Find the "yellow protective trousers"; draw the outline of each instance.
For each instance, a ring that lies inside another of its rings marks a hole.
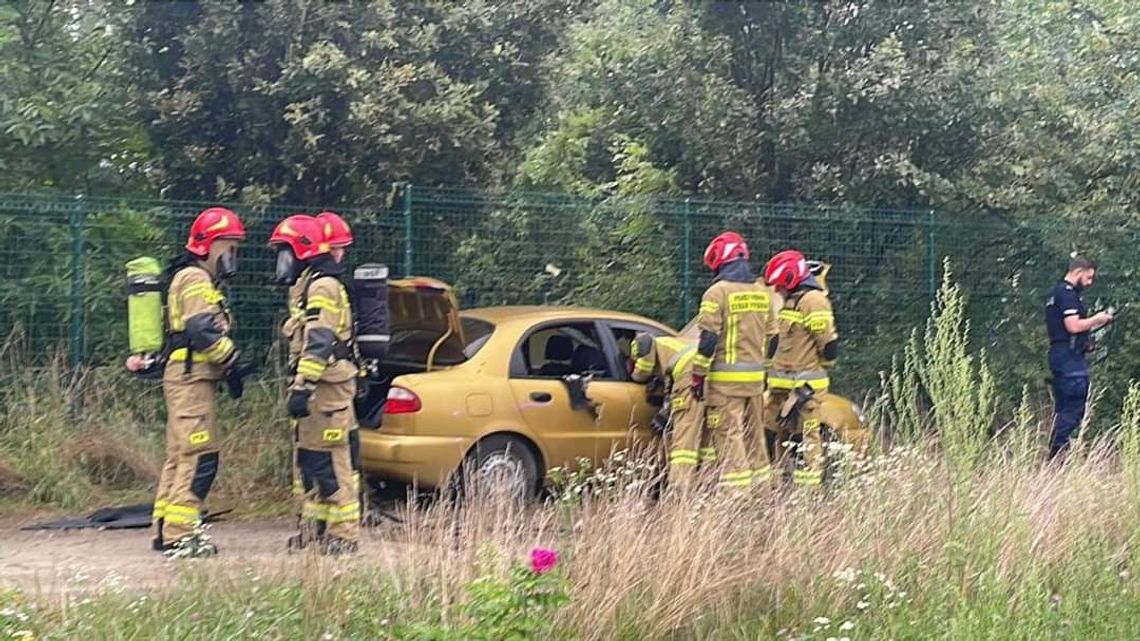
[[[218,471],[219,459],[216,413],[217,380],[200,380],[187,382],[166,380],[163,385],[167,411],[166,454],[158,485],[153,514],[154,530],[160,542],[169,545],[189,536],[201,522],[204,504]]]
[[[822,440],[820,417],[820,401],[814,397],[810,398],[803,403],[797,413],[785,427],[780,425],[779,416],[782,408],[788,400],[791,390],[781,389],[770,389],[765,413],[770,419],[766,428],[775,433],[777,459],[781,460],[785,453],[783,443],[788,442],[793,435],[802,434],[802,462],[798,464],[793,474],[794,481],[797,485],[810,486],[821,485],[826,461]]]
[[[711,437],[719,470],[718,485],[725,488],[741,488],[754,484],[766,484],[773,478],[765,441],[762,434],[764,408],[762,395],[744,396],[729,396],[720,392],[715,385],[710,385],[706,397],[706,424]]]
[[[361,509],[349,441],[351,431],[356,425],[353,403],[355,383],[351,380],[338,383],[318,382],[310,400],[310,415],[296,421],[296,447],[295,457],[299,473],[301,500],[300,510],[303,534],[334,537],[349,541],[358,541],[359,535]]]

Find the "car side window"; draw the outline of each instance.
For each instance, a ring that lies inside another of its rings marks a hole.
[[[618,357],[621,364],[626,364],[629,360],[631,349],[631,343],[637,333],[646,332],[655,337],[667,334],[656,327],[631,323],[610,323],[609,328],[619,351]]]
[[[599,379],[610,379],[615,378],[606,358],[604,348],[593,323],[569,323],[569,324],[546,326],[534,331],[522,341],[519,347],[526,377],[539,378],[559,378],[571,374],[590,374]]]

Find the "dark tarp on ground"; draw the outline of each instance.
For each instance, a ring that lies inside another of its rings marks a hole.
[[[153,508],[153,503],[145,503],[131,505],[102,508],[93,512],[85,518],[70,518],[33,524],[20,528],[24,530],[48,530],[97,529],[115,530],[122,529],[138,529],[150,527]],[[233,510],[224,510],[219,512],[209,513],[204,518],[205,522],[213,521]]]

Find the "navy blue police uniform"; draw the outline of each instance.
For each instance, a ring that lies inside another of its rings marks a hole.
[[[1050,343],[1049,363],[1053,379],[1055,415],[1050,451],[1051,456],[1055,455],[1066,446],[1083,420],[1090,386],[1089,370],[1086,355],[1089,344],[1089,332],[1073,334],[1066,330],[1064,320],[1069,317],[1087,318],[1087,310],[1081,298],[1081,288],[1063,280],[1052,289],[1045,308],[1045,321]]]

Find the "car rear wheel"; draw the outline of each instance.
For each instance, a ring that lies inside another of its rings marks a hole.
[[[537,458],[527,443],[521,439],[505,435],[494,435],[480,441],[465,458],[461,484],[461,493],[467,497],[482,494],[493,498],[525,501],[535,497],[539,486],[539,464]]]

